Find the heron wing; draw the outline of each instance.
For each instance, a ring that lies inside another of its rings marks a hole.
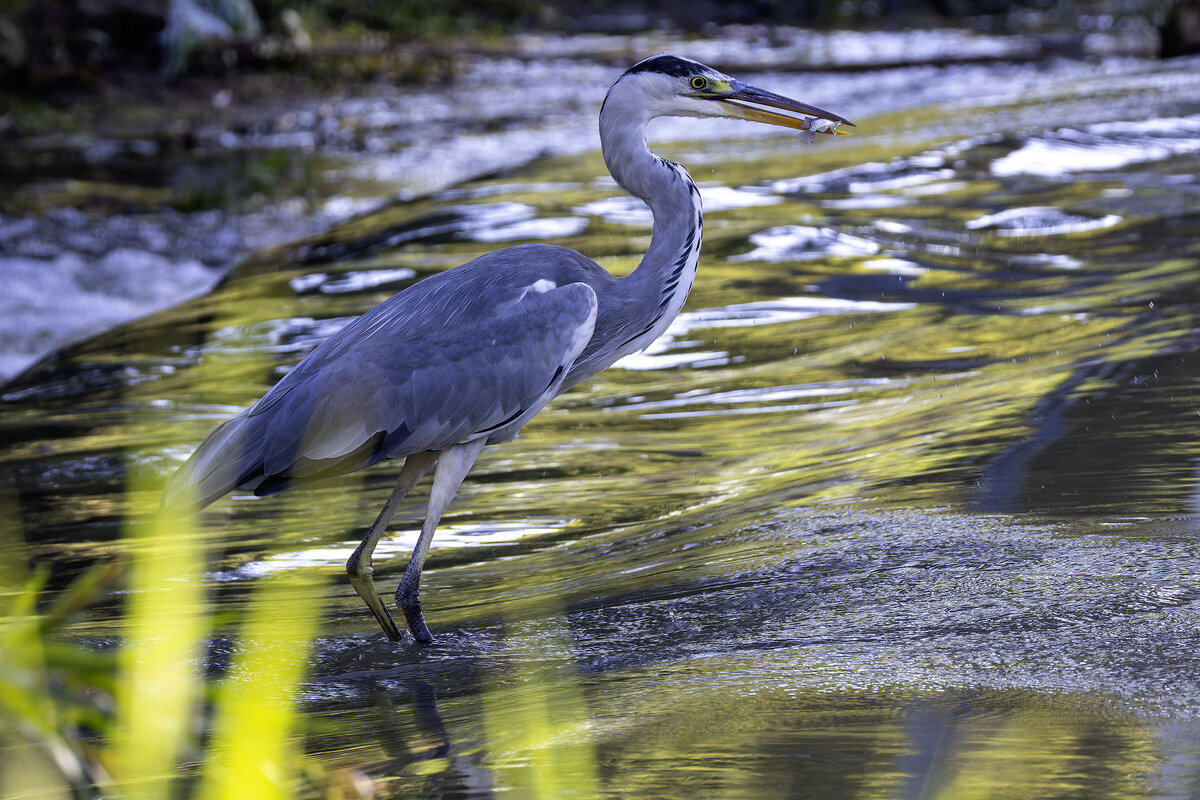
[[[207,504],[236,486],[267,495],[297,482],[348,472],[390,457],[437,450],[482,437],[506,439],[555,396],[574,359],[582,352],[594,330],[597,302],[593,288],[581,282],[557,287],[547,280],[527,284],[497,285],[487,303],[477,300],[475,314],[454,314],[424,325],[421,337],[412,336],[412,326],[383,325],[377,316],[365,315],[312,353],[253,407],[213,432],[180,471],[191,486],[196,504]],[[179,494],[183,484],[173,478],[167,501]],[[413,297],[402,310],[408,309],[429,298]],[[437,302],[425,306],[438,314]]]
[[[500,315],[532,294],[540,294],[532,288],[544,279],[560,287],[582,282],[597,287],[614,283],[613,277],[587,258],[572,250],[552,245],[531,244],[511,247],[485,254],[467,263],[417,282],[353,320],[313,351],[252,407],[252,413],[261,413],[282,400],[295,386],[310,380],[312,376],[343,360],[348,354],[376,346],[376,341],[393,350],[434,338],[444,337]]]

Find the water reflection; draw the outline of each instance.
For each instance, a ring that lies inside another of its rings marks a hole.
[[[1065,128],[1034,138],[1009,154],[992,162],[991,171],[998,176],[1032,174],[1050,177],[1079,172],[1112,170],[1143,162],[1168,160],[1170,156],[1200,152],[1200,116],[1193,116],[1097,123],[1079,129]]]
[[[1057,207],[1026,207],[1007,209],[1003,211],[985,215],[964,223],[965,227],[972,230],[990,230],[1001,236],[1023,237],[1034,236],[1049,236],[1090,231],[1113,226],[1123,221],[1119,215],[1111,214],[1096,218],[1090,218],[1082,215],[1068,213]]]
[[[801,148],[789,140],[688,145],[710,202],[700,275],[689,307],[658,345],[560,398],[514,443],[485,454],[438,535],[426,578],[437,649],[383,643],[352,592],[336,579],[304,697],[304,750],[338,782],[373,778],[381,796],[534,796],[543,777],[561,795],[764,797],[1191,797],[1200,783],[1200,636],[1196,631],[1197,337],[1200,149],[1189,145],[1200,88],[1194,64],[1132,70],[1108,93],[1076,77],[1092,68],[1059,66],[1026,98],[958,90],[973,106],[931,106],[859,123],[866,135],[830,148]],[[213,295],[91,341],[4,390],[0,473],[15,492],[33,552],[64,576],[123,549],[124,477],[131,463],[166,473],[217,422],[256,398],[318,341],[407,282],[465,261],[515,236],[555,236],[619,273],[632,269],[645,243],[636,208],[614,195],[597,156],[558,161],[374,211],[320,235],[255,256]],[[214,609],[236,613],[266,572],[337,576],[344,553],[390,490],[393,472],[379,468],[281,497],[225,501],[201,521],[211,551],[202,572]],[[422,492],[396,521],[395,559],[379,559],[381,582],[394,579]],[[88,641],[113,641],[124,634],[109,607],[79,623]],[[1039,161],[1049,143],[1067,150],[1056,173]],[[954,74],[978,88],[979,66]]]
[[[439,526],[436,539],[441,547],[477,547],[498,544],[510,544],[530,536],[547,536],[561,531],[570,521],[526,519],[518,522],[493,520],[472,524]],[[334,547],[325,546],[297,552],[276,553],[263,560],[241,564],[232,570],[212,573],[205,577],[214,580],[243,580],[256,578],[273,572],[316,567],[342,567],[360,542],[356,540],[343,542]],[[404,559],[412,552],[420,532],[419,527],[395,532],[381,539],[375,551],[377,560]],[[252,496],[242,500],[253,501]]]
[[[851,257],[877,253],[881,247],[878,243],[869,239],[840,232],[835,229],[793,225],[773,228],[750,235],[749,240],[756,248],[747,253],[731,256],[729,261],[788,261],[798,259],[814,259],[832,256]]]
[[[365,271],[353,271],[341,273],[341,277],[333,281],[327,273],[311,273],[289,280],[288,284],[297,293],[315,290],[325,293],[355,292],[404,282],[416,278],[416,273],[408,268],[380,269]]]
[[[417,663],[396,664],[382,649],[360,640],[348,677],[346,641],[331,641],[319,667],[331,673],[310,700],[322,707],[338,682],[341,712],[357,707],[362,733],[321,743],[332,763],[356,764],[395,785],[395,796],[491,797],[504,792],[538,797],[534,773],[552,783],[570,774],[573,792],[551,792],[548,796],[876,797],[1051,796],[1184,796],[1197,781],[1195,723],[1172,722],[1163,707],[1146,717],[1139,685],[1122,698],[1064,688],[1095,668],[1076,648],[1093,635],[1080,615],[1065,607],[1045,622],[1021,613],[1022,603],[1055,605],[1065,586],[1036,573],[1068,563],[1045,554],[1054,532],[1025,531],[1033,541],[1011,540],[1001,524],[985,528],[966,520],[890,517],[879,524],[903,543],[880,552],[860,519],[849,513],[776,528],[775,535],[803,535],[821,544],[788,567],[713,579],[707,585],[667,583],[598,603],[585,599],[563,610],[543,594],[495,607],[490,621],[452,632],[442,648],[411,655]],[[870,584],[882,580],[907,587],[912,613],[871,629]],[[1127,612],[1152,615],[1170,606],[1188,615],[1182,598],[1151,592],[1117,604]],[[1038,653],[1035,631],[1046,624],[1065,640],[1051,653]],[[1017,593],[994,592],[995,573]],[[840,606],[838,618],[822,614],[821,605]],[[815,626],[825,619],[841,627],[820,633]],[[1170,760],[1185,767],[1165,774],[1159,767]],[[1005,685],[1017,671],[1028,677],[1025,684]],[[1018,587],[1038,583],[1038,599]],[[925,593],[919,584],[927,580],[942,591]]]

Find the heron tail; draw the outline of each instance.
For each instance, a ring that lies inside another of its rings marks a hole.
[[[243,414],[228,421],[214,430],[168,480],[162,496],[161,507],[173,510],[198,510],[208,505],[238,486],[241,481],[246,457],[250,420]]]

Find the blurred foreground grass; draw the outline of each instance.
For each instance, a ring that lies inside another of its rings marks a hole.
[[[0,797],[279,798],[295,796],[300,761],[291,745],[298,722],[296,697],[320,619],[322,592],[311,572],[293,571],[258,583],[241,626],[239,654],[222,681],[205,677],[205,646],[213,621],[202,580],[206,552],[193,515],[156,511],[161,485],[155,477],[142,473],[130,480],[125,543],[127,570],[117,561],[97,565],[45,604],[47,568],[28,573],[19,523],[10,513],[14,505],[0,498],[0,773]],[[74,614],[113,591],[124,572],[124,639],[118,652],[99,651],[63,638],[64,628]]]

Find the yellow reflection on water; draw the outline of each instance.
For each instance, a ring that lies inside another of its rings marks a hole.
[[[601,793],[587,707],[574,663],[574,652],[564,618],[556,615],[542,619],[536,629],[509,626],[506,643],[512,655],[511,672],[494,676],[484,685],[482,704],[487,753],[485,761],[499,788],[511,797],[535,800],[552,800],[556,798],[598,798]]]

